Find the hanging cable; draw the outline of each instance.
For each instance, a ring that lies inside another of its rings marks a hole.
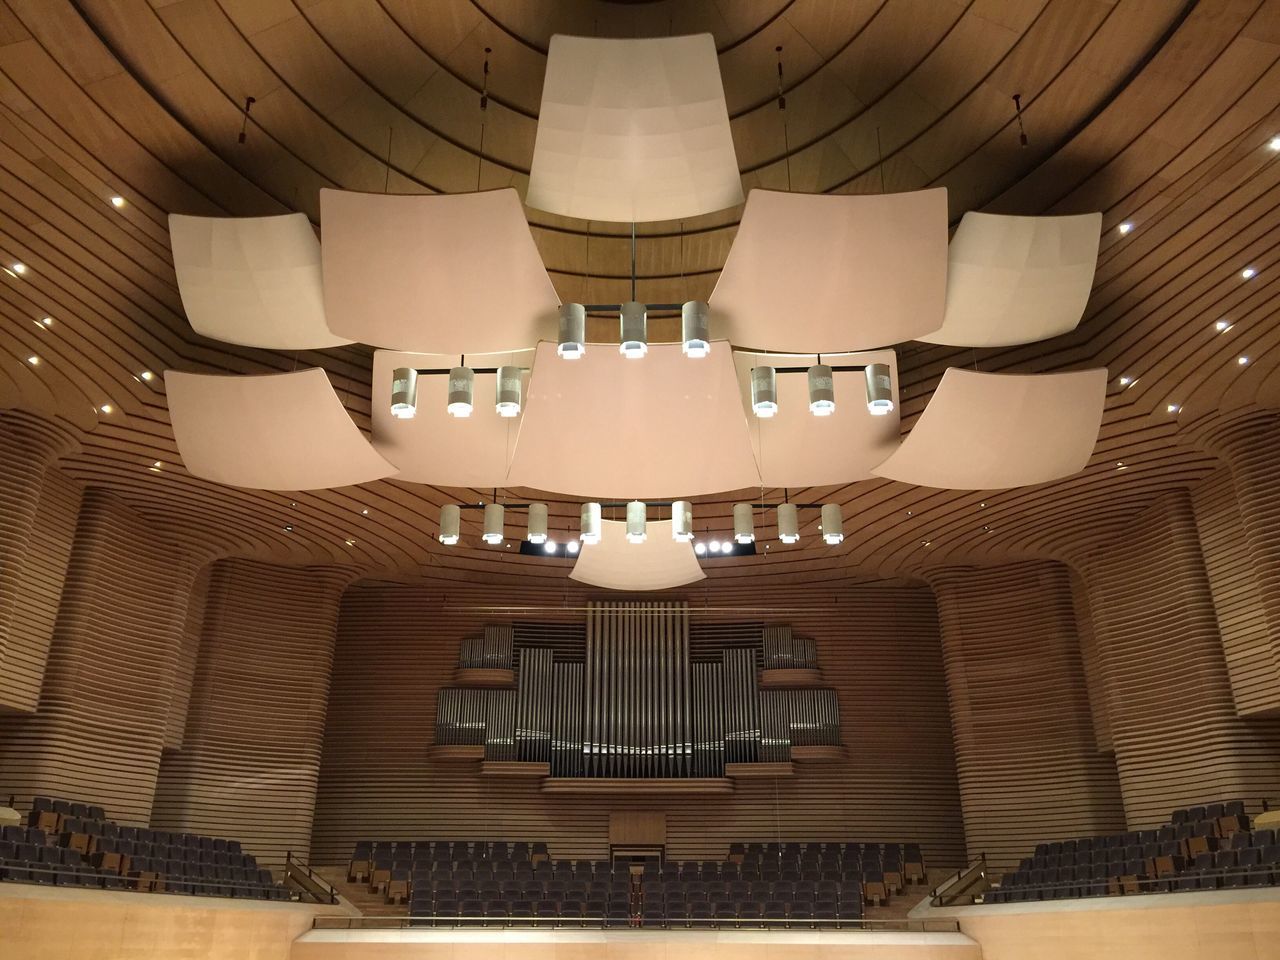
[[[238,136],[238,143],[243,145],[246,141],[247,125],[252,105],[256,102],[256,97],[248,96],[245,101],[242,118],[242,126]]]
[[[636,224],[633,220],[631,227],[631,300],[635,302],[637,289],[636,276]]]
[[[480,102],[480,119],[479,148],[477,156],[477,172],[476,191],[481,190],[481,175],[483,160],[488,99],[487,92],[490,68],[489,56],[492,52],[490,47],[484,47],[485,58],[483,64],[482,87]]]
[[[1012,97],[1015,107],[1016,118],[1018,123],[1020,143],[1023,148],[1028,146],[1028,138],[1023,123],[1021,103],[1021,94],[1014,94]]]
[[[384,189],[384,194],[389,193],[389,179],[391,171],[391,158],[393,134],[394,128],[389,125],[388,132],[388,143],[385,162]]]
[[[876,131],[876,135],[878,162],[881,184],[881,191],[883,195],[886,191],[884,166],[881,139],[881,133],[880,128],[877,124]]]
[[[777,56],[778,95],[777,102],[781,117],[784,146],[784,158],[788,193],[792,188],[790,162],[789,137],[786,110],[786,99],[784,93],[784,78],[782,58],[782,46],[778,45],[775,49]]]

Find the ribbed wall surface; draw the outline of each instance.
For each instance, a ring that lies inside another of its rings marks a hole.
[[[1201,483],[1192,494],[1200,542],[1210,583],[1236,710],[1241,716],[1262,715],[1275,709],[1280,697],[1280,674],[1272,657],[1273,649],[1266,611],[1260,595],[1252,555],[1236,500],[1230,470],[1224,467]]]
[[[1219,610],[1230,619],[1224,634],[1238,709],[1244,715],[1280,712],[1280,475],[1280,418],[1270,413],[1223,424],[1206,437],[1206,445],[1226,460],[1231,474],[1207,479],[1196,502],[1198,511],[1203,500],[1212,511],[1218,525],[1201,523],[1216,595],[1224,598]]]
[[[1165,821],[1173,808],[1216,799],[1274,797],[1280,790],[1280,722],[1242,720],[1236,716],[1218,625],[1189,493],[1166,494],[1132,523],[1127,535],[1083,562],[1105,687],[1109,688],[1111,731],[1129,828],[1148,827]]]
[[[182,748],[165,754],[153,819],[156,827],[237,838],[263,862],[282,862],[288,850],[307,859],[329,688],[339,601],[350,574],[331,568],[291,568],[239,560],[224,560],[213,565]],[[388,723],[394,725],[395,703],[388,702]]]
[[[110,493],[91,487],[82,501],[38,711],[33,715],[0,718],[0,794],[16,793],[20,807],[35,793],[78,798],[100,802],[112,817],[127,823],[146,823],[150,816],[182,626],[196,565],[182,551],[149,532],[146,523]]]
[[[793,839],[919,840],[934,864],[956,864],[963,858],[963,839],[935,608],[928,588],[839,584],[823,590],[805,587],[709,589],[688,596],[694,625],[707,619],[706,606],[752,608],[714,611],[715,618],[729,622],[764,621],[792,625],[798,633],[816,638],[824,680],[837,690],[847,761],[797,766],[793,778],[739,782],[731,797],[645,799],[543,796],[537,782],[479,776],[476,767],[428,759],[438,689],[450,683],[462,638],[478,634],[483,623],[532,617],[583,622],[585,601],[599,596],[579,590],[449,586],[354,586],[343,599],[318,801],[312,859],[319,862],[345,861],[356,838],[467,837],[548,839],[557,856],[606,856],[609,815],[614,810],[664,810],[667,814],[669,854],[676,857],[722,856],[731,840]],[[537,613],[494,609],[528,604],[540,608]]]
[[[74,447],[72,432],[54,422],[11,410],[0,418],[0,711],[32,712],[36,708],[49,640],[46,624],[50,590],[55,607],[61,567],[65,567],[65,537],[57,531],[56,515],[66,507],[68,490],[64,483],[42,498],[46,471],[56,458]]]
[[[1073,612],[1093,725],[1095,742],[1101,752],[1114,754],[1110,719],[1112,698],[1101,663],[1089,600],[1087,584],[1078,571],[1072,567],[1069,572],[1072,595]]]
[[[182,747],[186,730],[187,717],[201,643],[210,582],[214,564],[208,563],[201,567],[193,582],[186,610],[165,729],[165,749],[178,749]]]
[[[967,846],[970,859],[984,853],[993,864],[1008,864],[1030,854],[1038,841],[1094,835],[1123,829],[1124,817],[1114,762],[1096,744],[1075,620],[1068,570],[1055,563],[1031,563],[980,569],[947,569],[929,577],[937,598]]]

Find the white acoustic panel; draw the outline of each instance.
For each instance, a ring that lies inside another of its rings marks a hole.
[[[373,443],[376,449],[397,468],[401,480],[448,487],[488,488],[506,486],[508,469],[517,439],[521,418],[502,418],[495,412],[496,374],[476,374],[473,387],[474,409],[470,418],[454,418],[447,413],[448,375],[420,376],[417,381],[417,413],[413,419],[395,419],[390,412],[392,375],[395,368],[447,369],[457,364],[457,356],[404,353],[378,350],[374,354],[372,396]],[[485,369],[503,365],[530,366],[535,352],[529,351],[491,355],[468,355],[466,362],[474,368]]]
[[[305,213],[255,218],[223,218],[169,214],[170,239],[180,296],[191,327],[199,334],[225,342],[249,346],[285,350],[326,348],[353,342],[332,333],[326,323],[323,299],[320,244]]]
[[[671,521],[649,521],[647,525],[647,540],[637,545],[626,540],[626,522],[603,520],[600,543],[582,546],[570,577],[580,582],[608,589],[626,591],[646,591],[673,588],[701,580],[706,576],[699,565],[691,542],[678,542],[673,539]]]
[[[828,416],[816,417],[808,409],[808,380],[805,372],[779,374],[776,379],[779,409],[774,418],[760,419],[751,412],[750,371],[753,366],[806,369],[819,361],[815,355],[737,354],[735,359],[744,411],[749,419],[749,431],[763,486],[794,488],[840,485],[871,478],[876,467],[897,448],[900,437],[899,387],[895,352],[888,350],[862,353],[823,355],[822,361],[834,367],[884,363],[890,366],[894,411],[882,416],[872,416],[867,409],[864,372],[835,372],[834,379],[836,412]]]
[[[214,376],[165,371],[165,385],[172,427],[182,461],[190,474],[232,486],[272,490],[306,490],[342,487],[394,476],[395,469],[374,450],[348,415],[323,369],[313,368],[290,373],[258,376]]]
[[[945,188],[906,193],[877,195],[820,195],[751,190],[737,234],[710,300],[716,332],[740,347],[769,351],[827,353],[873,349],[917,338],[941,326],[946,293],[947,257],[947,201]]]
[[[933,343],[977,347],[1023,344],[1047,339],[1073,330],[1081,320],[1089,298],[1096,268],[1102,219],[1101,213],[1056,217],[1007,216],[967,212],[950,242],[945,314],[941,328],[918,339]]]
[[[923,486],[948,489],[998,489],[1043,483],[1077,473],[1087,465],[1096,442],[1105,405],[1107,370],[1097,369],[1057,374],[1022,375],[992,374],[949,368],[908,436],[890,457],[873,471],[877,476]]]
[[[551,37],[527,196],[530,207],[578,219],[623,222],[641,222],[687,218],[741,204],[741,183],[714,43],[710,33],[687,36],[634,39],[611,39],[557,35]]]
[[[616,345],[590,344],[583,359],[568,361],[557,357],[554,343],[539,344],[522,425],[507,485],[545,490],[586,499],[675,499],[760,486],[728,343],[715,340],[709,357],[693,361],[683,355],[678,344],[651,345],[645,358],[632,361],[621,356]]]
[[[321,200],[325,307],[332,330],[361,342],[394,350],[446,354],[485,353],[532,348],[541,337],[554,337],[559,301],[531,235],[518,194],[511,188],[477,193],[442,195],[381,195],[322,189]]]

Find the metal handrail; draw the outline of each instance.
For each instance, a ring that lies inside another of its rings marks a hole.
[[[287,879],[292,879],[319,903],[338,904],[338,894],[335,887],[312,870],[310,866],[294,856],[291,851],[286,851],[285,874]],[[309,884],[314,889],[307,888]]]
[[[238,881],[194,880],[163,875],[153,878],[111,874],[106,875],[79,873],[77,867],[69,865],[53,866],[6,860],[4,867],[11,871],[16,870],[51,878],[46,882],[10,876],[0,882],[9,883],[24,883],[41,886],[53,885],[66,888],[101,889],[128,892],[174,894],[173,885],[206,890],[249,885]],[[235,893],[227,894],[215,892],[208,895],[235,898]],[[71,882],[65,877],[69,872],[78,877],[78,882]],[[270,902],[268,898],[258,897],[241,897],[262,902]]]
[[[1203,887],[1185,888],[1178,885],[1179,880],[1190,878],[1220,880],[1230,878],[1266,878],[1266,883],[1248,884],[1244,886],[1280,886],[1280,864],[1264,864],[1250,867],[1194,869],[1184,870],[1161,877],[1136,877],[1132,875],[1120,875],[1070,881],[1058,881],[1033,885],[999,886],[994,890],[1032,894],[1035,900],[1044,900],[1043,894],[1052,891],[1076,891],[1088,887],[1104,887],[1104,891],[1094,894],[1072,893],[1060,899],[1073,899],[1102,896],[1142,895],[1159,893],[1203,892]],[[1009,903],[1030,902],[1026,900],[1011,901],[984,901],[984,903]],[[1138,886],[1138,891],[1125,891],[1125,886]]]
[[[497,917],[493,916],[416,914],[407,916],[317,916],[313,918],[312,929],[402,929],[410,927],[428,927],[444,928],[481,926],[504,929],[515,927],[548,929],[595,928],[614,930],[651,930],[657,928],[686,929],[812,929],[908,932],[959,932],[959,921],[953,918],[920,918],[816,920],[812,919],[743,919],[664,917],[660,918],[630,916],[626,918],[598,916],[568,917]]]
[[[929,897],[931,905],[935,907],[955,905],[955,901],[961,897],[968,896],[972,902],[973,893],[963,893],[949,894],[944,897],[941,892],[944,887],[963,885],[968,889],[976,871],[979,877],[985,877],[988,868],[985,852],[981,852],[976,860],[961,868],[930,891]]]

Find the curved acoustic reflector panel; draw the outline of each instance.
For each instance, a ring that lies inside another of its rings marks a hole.
[[[941,328],[918,339],[933,343],[973,347],[1023,344],[1047,339],[1073,330],[1082,318],[1092,287],[1098,255],[1102,213],[1055,217],[1008,216],[969,212],[965,214],[949,245],[946,308]]]
[[[673,540],[670,520],[649,523],[650,530],[647,539],[640,543],[628,543],[624,521],[603,521],[601,542],[582,547],[570,577],[582,583],[614,590],[643,591],[672,588],[698,581],[706,577],[698,562],[691,543]]]
[[[838,485],[871,478],[874,469],[899,446],[900,426],[896,356],[892,350],[863,353],[822,355],[823,362],[833,367],[886,363],[890,368],[895,409],[885,416],[872,416],[867,409],[864,372],[834,372],[835,413],[827,416],[814,416],[809,409],[808,377],[803,371],[818,361],[815,355],[737,354],[735,358],[744,415],[751,415],[750,368],[758,363],[780,369],[799,368],[802,372],[775,375],[779,411],[771,418],[752,418],[750,436],[763,486],[796,488]]]
[[[982,373],[949,367],[916,424],[896,452],[872,472],[878,476],[927,487],[954,489],[997,489],[1044,483],[1076,473],[1085,467],[1094,449],[1105,405],[1107,370],[1097,369],[1057,374],[1013,375]]]
[[[565,216],[589,220],[636,222],[678,219],[732,207],[742,202],[741,184],[714,41],[710,33],[687,36],[634,39],[611,39],[557,35],[551,37],[527,196],[529,206]]]
[[[337,333],[375,346],[404,351],[453,354],[497,352],[531,348],[543,337],[555,337],[559,301],[534,242],[517,192],[508,188],[476,193],[441,195],[380,195],[325,189],[320,190],[323,239],[324,299],[330,326]]]
[[[941,326],[946,292],[947,252],[947,197],[945,189],[881,195],[814,195],[760,190],[750,192],[740,225],[710,301],[718,332],[737,346],[760,350],[829,353],[877,348],[916,338]]]
[[[180,295],[191,326],[198,333],[223,342],[273,349],[318,349],[352,343],[329,331],[324,311],[320,244],[305,213],[255,218],[223,218],[169,214],[170,239]]]
[[[173,431],[185,467],[193,475],[232,486],[273,490],[305,490],[344,487],[393,476],[396,469],[375,451],[348,415],[323,369],[313,368],[291,373],[256,376],[214,376],[165,371],[165,386]]]
[[[695,361],[683,356],[680,344],[654,344],[642,361],[629,360],[610,349],[589,347],[584,358],[571,363],[557,358],[555,343],[539,343],[522,426],[506,486],[552,491],[585,499],[660,500],[687,497],[760,486],[746,421],[739,399],[729,344],[716,341],[709,357]]]
[[[392,370],[404,366],[422,369],[446,369],[457,364],[457,355],[410,354],[379,350],[374,353],[372,389],[373,446],[399,470],[399,479],[447,487],[489,488],[506,486],[508,469],[520,426],[520,417],[502,418],[495,411],[496,374],[476,373],[473,382],[474,412],[464,419],[447,413],[449,379],[448,375],[422,375],[417,378],[417,414],[411,419],[396,419],[390,412]],[[467,362],[476,368],[490,369],[509,364],[526,367],[533,359],[533,351],[488,355],[468,355]],[[552,354],[552,361],[564,362]]]

